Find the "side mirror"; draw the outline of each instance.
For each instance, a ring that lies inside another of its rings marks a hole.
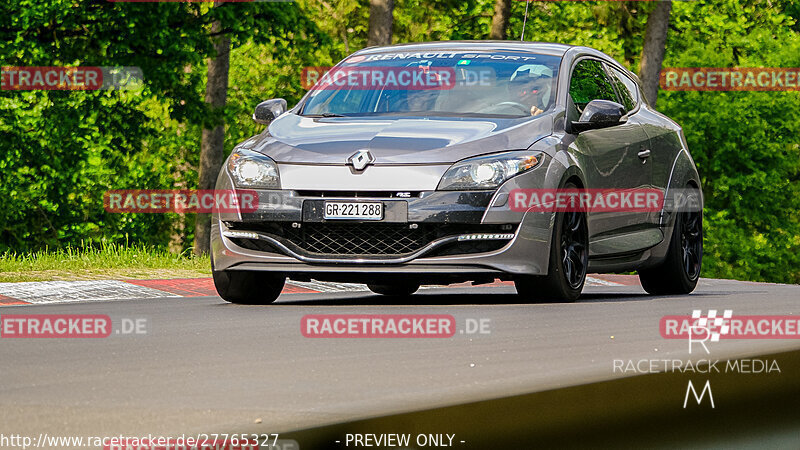
[[[627,112],[624,106],[618,103],[612,101],[596,99],[588,103],[584,109],[579,121],[573,121],[570,123],[572,131],[577,132],[610,127],[626,122],[622,118]]]
[[[273,99],[267,100],[258,104],[255,109],[252,117],[254,121],[260,124],[268,124],[282,114],[287,110],[287,102],[283,99],[279,98],[277,99]]]

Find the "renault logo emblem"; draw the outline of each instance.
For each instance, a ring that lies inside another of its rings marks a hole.
[[[364,170],[366,166],[374,162],[374,158],[372,154],[367,150],[359,150],[347,159],[348,164],[352,165],[355,170],[360,171]]]

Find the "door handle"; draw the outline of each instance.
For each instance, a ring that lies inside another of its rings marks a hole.
[[[649,149],[648,149],[638,152],[637,155],[638,157],[643,160],[649,157],[651,152]]]

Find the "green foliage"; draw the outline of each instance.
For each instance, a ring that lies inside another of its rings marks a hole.
[[[169,278],[177,276],[186,277],[207,277],[210,272],[210,262],[208,257],[194,255],[189,251],[173,253],[152,246],[125,243],[119,244],[104,242],[91,245],[84,243],[29,253],[17,253],[9,251],[0,253],[0,282],[37,281],[72,279],[95,279],[124,277],[129,278]]]
[[[193,218],[170,214],[111,214],[103,211],[102,195],[108,189],[163,189],[196,187],[201,126],[221,119],[210,112],[203,101],[206,58],[214,54],[209,38],[211,22],[220,20],[226,33],[230,34],[235,45],[257,45],[265,59],[247,61],[252,72],[242,75],[248,87],[263,83],[258,67],[282,67],[280,52],[289,50],[300,55],[320,42],[317,30],[293,3],[233,3],[214,8],[202,3],[111,3],[100,0],[38,2],[25,0],[0,4],[0,13],[10,21],[0,28],[0,63],[4,66],[140,66],[145,78],[145,88],[135,91],[0,91],[0,206],[0,249],[35,249],[108,239],[118,242],[129,236],[134,242],[185,247],[193,240]],[[230,142],[257,131],[248,117],[259,89],[252,89],[244,100],[233,95],[233,107],[226,113],[233,132]],[[234,69],[232,80],[235,87],[238,74]]]
[[[662,92],[659,97],[659,108],[683,126],[687,141],[701,175],[706,203],[704,276],[800,283],[800,217],[800,111],[796,108],[800,101],[800,92]],[[676,2],[673,25],[682,31],[670,34],[668,45],[665,67],[800,67],[800,37],[793,28],[794,20],[769,3],[732,0],[725,2]],[[696,27],[697,16],[705,18],[704,27]]]

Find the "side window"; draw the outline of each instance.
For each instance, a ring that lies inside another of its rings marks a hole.
[[[584,108],[590,101],[598,99],[607,100],[619,102],[614,89],[603,68],[602,63],[596,60],[584,59],[575,66],[570,83],[569,94],[579,111],[582,112]]]
[[[610,67],[610,72],[612,75],[612,79],[622,101],[621,102],[625,107],[627,111],[633,110],[636,106],[638,102],[638,93],[639,89],[634,81],[616,68]]]

